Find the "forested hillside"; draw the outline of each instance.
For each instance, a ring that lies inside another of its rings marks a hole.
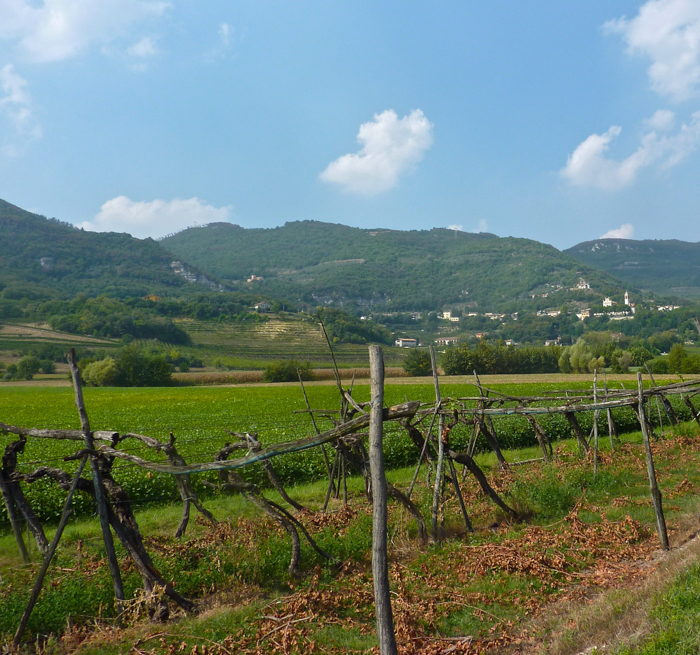
[[[597,296],[619,294],[621,287],[614,278],[580,263],[551,246],[527,239],[507,238],[437,228],[429,231],[369,230],[313,221],[302,221],[271,229],[246,229],[225,222],[189,229],[160,242],[177,256],[192,262],[225,280],[268,292],[273,295],[314,304],[330,299],[356,302],[360,306],[382,306],[397,309],[437,309],[447,304],[459,303],[481,309],[498,308],[507,303],[530,301],[531,296],[556,290],[566,292],[584,276]],[[560,293],[553,302],[566,301],[565,293]],[[252,275],[265,278],[248,282]]]
[[[68,298],[80,292],[90,295],[105,294],[118,297],[142,296],[148,294],[181,293],[183,288],[194,286],[175,274],[171,269],[172,255],[151,239],[139,240],[127,234],[86,232],[66,223],[36,215],[0,200],[0,292],[3,298],[10,300],[51,298]]]
[[[564,252],[585,264],[608,272],[632,286],[657,292],[695,299],[700,299],[700,244],[675,240],[653,240],[599,239],[578,244]]]

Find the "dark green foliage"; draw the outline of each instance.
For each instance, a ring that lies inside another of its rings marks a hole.
[[[667,358],[667,363],[668,371],[672,373],[689,373],[691,374],[700,373],[700,356],[687,353],[681,344],[674,344],[671,349]]]
[[[173,293],[191,284],[174,274],[170,266],[173,257],[151,239],[140,240],[125,234],[86,232],[72,225],[33,214],[0,200],[0,280],[5,286],[0,295],[9,300],[38,300],[84,292],[90,295],[105,293],[114,296],[140,296],[152,293]]]
[[[135,344],[131,344],[121,349],[116,358],[106,357],[101,360],[80,360],[79,365],[85,382],[92,386],[122,386],[126,387],[163,386],[169,384],[172,378],[171,374],[172,368],[163,355],[155,354],[142,350]]]
[[[26,355],[21,358],[17,364],[11,364],[5,368],[5,373],[2,379],[7,380],[30,380],[34,378],[32,377],[42,369],[42,363],[35,355]]]
[[[558,346],[540,347],[527,347],[517,348],[500,344],[492,345],[482,339],[474,349],[467,344],[457,347],[450,348],[443,354],[441,362],[446,375],[469,375],[476,371],[483,374],[526,373],[544,373],[555,372],[559,370],[558,360],[562,350]]]
[[[268,365],[265,369],[263,379],[266,382],[293,382],[299,380],[299,374],[303,380],[313,380],[315,377],[310,362],[300,363],[296,360],[292,359],[276,362]]]
[[[654,359],[654,355],[646,348],[642,346],[635,346],[628,349],[631,356],[633,365],[636,366],[643,366],[645,362],[647,362]]]
[[[667,357],[660,357],[653,360],[651,360],[648,364],[652,374],[660,373],[661,374],[669,372],[668,366]]]
[[[429,351],[425,349],[414,349],[409,351],[409,352],[403,363],[403,368],[409,376],[427,376],[431,374],[432,370],[431,359]]]
[[[318,317],[323,323],[331,343],[352,343],[356,344],[375,343],[392,344],[392,333],[387,328],[372,321],[358,319],[342,311],[334,309],[318,309]]]
[[[526,239],[500,238],[490,234],[473,234],[438,228],[428,231],[370,230],[313,221],[301,221],[270,229],[245,229],[232,224],[218,223],[203,228],[189,229],[160,242],[177,255],[227,280],[238,280],[241,287],[252,273],[266,278],[246,285],[278,296],[315,305],[318,297],[327,297],[329,301],[344,303],[351,298],[359,307],[383,305],[396,309],[436,310],[449,303],[478,303],[479,307],[494,307],[509,302],[526,300],[530,291],[547,283],[561,284],[566,288],[573,286],[582,274],[600,293],[609,294],[621,292],[615,280],[584,266],[550,246]],[[560,301],[566,301],[566,291]]]
[[[56,372],[56,367],[54,361],[47,359],[41,361],[41,371],[45,374],[52,374]]]
[[[47,317],[53,329],[66,332],[103,337],[119,338],[127,335],[139,339],[154,339],[173,344],[190,344],[190,339],[185,330],[173,323],[171,319],[154,316],[154,312],[146,308],[133,307],[123,301],[102,296],[95,298],[88,298],[83,294],[79,294],[73,301],[52,301],[38,306],[35,311],[38,316]]]
[[[581,243],[563,252],[590,266],[604,270],[634,287],[654,290],[658,292],[700,299],[700,243],[693,243],[674,240],[646,240],[607,239]]]

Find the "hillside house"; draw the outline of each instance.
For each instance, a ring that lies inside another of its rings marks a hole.
[[[258,312],[266,312],[270,310],[271,308],[271,303],[267,302],[261,302],[254,305],[254,309]]]
[[[409,338],[400,338],[395,340],[395,346],[402,348],[413,348],[418,347],[419,343],[417,339]]]
[[[452,345],[457,344],[459,338],[455,337],[440,337],[435,340],[435,343],[440,346],[448,346]]]
[[[571,288],[572,291],[581,290],[590,290],[590,285],[584,278],[580,278],[578,283],[576,286]]]
[[[603,299],[603,307],[611,307],[615,304],[617,304],[615,300],[614,302],[611,298],[607,297]],[[624,304],[628,304],[627,302]]]

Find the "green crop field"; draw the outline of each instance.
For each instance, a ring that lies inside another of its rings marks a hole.
[[[78,493],[73,501],[79,517],[72,519],[29,627],[32,633],[63,639],[59,648],[42,652],[108,654],[126,652],[142,639],[147,652],[159,655],[180,651],[193,653],[272,652],[276,630],[288,620],[297,640],[288,652],[366,652],[374,646],[371,577],[367,572],[371,542],[371,516],[359,475],[348,480],[349,505],[332,500],[330,513],[320,512],[327,484],[320,452],[316,449],[271,460],[293,496],[311,511],[297,515],[312,530],[321,547],[345,562],[342,571],[328,565],[305,546],[301,565],[308,576],[301,580],[288,579],[289,543],[286,535],[237,494],[216,494],[194,477],[196,490],[221,522],[215,528],[193,519],[184,540],[173,540],[172,531],[182,511],[170,475],[151,474],[118,460],[113,477],[125,487],[137,511],[139,525],[158,569],[184,594],[217,611],[159,627],[146,622],[105,632],[101,626],[80,646],[94,624],[108,626],[114,615],[109,579],[91,499]],[[625,434],[613,458],[603,435],[599,473],[594,479],[590,458],[580,458],[566,422],[552,415],[542,422],[557,441],[555,463],[536,462],[500,472],[492,453],[481,453],[477,460],[496,489],[528,522],[509,523],[469,475],[461,484],[476,533],[465,534],[456,500],[450,496],[445,542],[423,548],[417,543],[413,522],[398,505],[390,503],[391,578],[398,626],[409,626],[408,638],[427,646],[469,635],[485,647],[494,639],[553,639],[577,645],[576,653],[589,644],[570,632],[577,624],[557,612],[541,612],[548,605],[574,597],[583,580],[587,590],[623,584],[623,578],[637,576],[656,546],[640,433]],[[263,445],[314,434],[309,415],[293,412],[306,407],[300,387],[293,385],[84,390],[93,430],[133,431],[165,439],[172,428],[187,461],[209,461],[229,437],[224,430],[257,431]],[[700,446],[696,425],[684,424],[654,446],[674,548],[681,541],[681,517],[697,514],[697,458]],[[30,427],[77,428],[79,424],[71,388],[0,386],[0,421]],[[11,635],[25,602],[35,566],[19,567],[6,517],[0,515],[0,638]],[[391,482],[407,490],[418,455],[414,445],[395,424],[389,424],[384,444]],[[540,454],[524,417],[497,417],[494,421],[508,461],[531,460]],[[43,464],[73,470],[76,462],[64,463],[61,457],[80,447],[78,443],[30,439],[19,466],[26,472]],[[43,520],[54,522],[66,493],[42,481],[22,487]],[[385,386],[387,405],[409,400],[434,401],[433,384],[408,381]],[[565,387],[589,389],[592,382],[571,377],[568,382],[488,384],[501,392],[532,395]],[[338,407],[338,392],[332,384],[310,383],[307,388],[312,407],[333,409]],[[141,580],[120,549],[126,590],[138,608]],[[424,516],[429,516],[433,485],[421,475],[414,498]],[[450,381],[440,384],[443,398],[475,395],[474,385]],[[601,612],[607,617],[614,611],[632,612],[642,601],[632,593]],[[455,450],[464,450],[469,435],[464,428],[455,428],[449,438]],[[617,424],[625,431],[635,429],[631,411],[616,410]],[[161,457],[134,441],[123,443],[123,449],[155,459]],[[360,401],[369,400],[369,385],[356,383],[353,396]],[[265,482],[258,464],[244,474],[257,482]],[[583,428],[588,431],[592,416],[578,415]],[[15,438],[0,434],[0,448]],[[601,644],[610,636],[588,637]],[[197,648],[203,638],[212,650]]]
[[[294,412],[306,408],[299,385],[165,388],[85,388],[84,393],[92,430],[113,430],[121,434],[133,432],[167,440],[170,431],[174,433],[179,451],[189,463],[212,461],[217,453],[231,437],[225,431],[255,432],[263,445],[298,439],[314,433],[309,414]],[[0,391],[0,422],[24,427],[78,429],[79,422],[71,387],[1,386]],[[137,466],[118,460],[114,466],[115,476],[137,504],[167,502],[177,497],[173,478],[168,475],[148,474]],[[20,459],[20,469],[26,472],[43,465],[62,467],[70,472],[78,465],[74,462],[64,463],[61,458],[78,450],[76,442],[29,439],[25,453]],[[313,450],[274,458],[274,466],[285,483],[293,485],[321,478],[326,470],[320,449]],[[410,465],[417,461],[418,451],[403,429],[393,422],[386,428],[385,455],[387,466],[394,468]],[[511,449],[537,445],[535,434],[525,417],[497,417],[494,421],[502,448]],[[63,492],[45,479],[28,486],[28,496],[42,518],[51,520],[60,514]],[[434,400],[433,384],[425,383],[386,385],[385,400],[389,406],[413,399],[429,403]],[[311,405],[317,409],[337,409],[339,405],[337,388],[326,384],[310,384],[307,389]],[[498,390],[513,394],[532,394],[562,388],[562,383],[529,383],[492,385]],[[544,417],[542,423],[553,439],[571,437],[570,427],[562,415]],[[442,397],[475,396],[478,390],[471,383],[453,384],[441,384]],[[625,431],[638,429],[632,409],[615,410],[618,428]],[[458,451],[466,449],[471,433],[466,426],[458,425],[451,434],[451,442]],[[133,439],[122,446],[127,451],[149,459],[165,459]],[[266,484],[264,473],[258,465],[244,469],[243,474],[249,481]],[[360,402],[369,400],[369,384],[356,384],[353,396]],[[590,389],[591,382],[571,381],[569,388]],[[592,415],[581,415],[579,419],[583,428],[590,430]],[[196,475],[194,482],[198,493],[211,494]],[[320,430],[332,428],[331,420],[319,418]],[[15,438],[7,434],[0,437],[1,448]],[[86,498],[77,508],[87,510],[90,500]],[[208,474],[208,479],[215,480],[215,474]],[[2,507],[0,520],[6,519]]]

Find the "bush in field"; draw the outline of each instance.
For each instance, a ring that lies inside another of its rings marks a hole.
[[[612,354],[610,364],[611,364],[612,372],[617,373],[627,373],[630,367],[634,362],[633,355],[628,351],[624,351],[618,348]]]
[[[162,386],[171,382],[171,366],[162,355],[154,355],[140,350],[134,343],[121,350],[115,361],[119,371],[118,386]]]
[[[686,352],[681,344],[674,344],[669,353],[667,360],[668,370],[673,373],[700,373],[700,356],[690,354]]]
[[[45,374],[52,374],[56,372],[56,367],[54,361],[46,359],[41,361],[41,371]]]
[[[654,355],[646,348],[642,346],[635,346],[628,349],[632,359],[633,366],[643,367],[645,362],[650,361],[654,359]]]
[[[116,358],[108,357],[95,361],[84,361],[80,366],[82,376],[85,382],[93,386],[163,386],[169,384],[172,378],[171,372],[172,368],[164,356],[140,350],[136,344],[130,344],[122,349]]]
[[[415,349],[410,351],[403,363],[403,368],[409,376],[427,376],[431,374],[432,370],[431,358],[428,350],[420,349]]]
[[[265,369],[263,379],[266,382],[289,382],[298,381],[300,373],[302,380],[313,380],[315,377],[310,362],[300,363],[296,360],[292,359],[290,360],[279,361],[268,365]]]
[[[93,362],[87,365],[81,375],[86,383],[91,386],[116,386],[119,380],[119,370],[115,361],[112,357],[106,357],[105,359]]]
[[[596,357],[583,338],[579,338],[573,346],[567,346],[562,352],[558,362],[560,371],[566,373],[574,371],[579,373],[592,372],[597,369],[600,370],[605,367],[605,360],[604,356]]]
[[[650,369],[653,374],[655,373],[664,374],[669,372],[667,358],[665,357],[661,357],[651,360],[648,364]]]
[[[24,379],[31,380],[35,374],[39,372],[41,368],[41,361],[35,356],[25,356],[20,359],[17,365],[17,377],[20,379]]]

